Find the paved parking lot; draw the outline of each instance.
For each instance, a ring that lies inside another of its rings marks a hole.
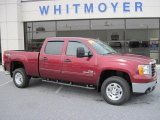
[[[158,84],[155,91],[147,95],[134,95],[128,103],[121,106],[115,106],[107,104],[103,99],[100,94],[93,90],[72,87],[43,82],[40,79],[32,80],[29,87],[25,89],[20,89],[15,87],[10,77],[5,75],[4,72],[0,72],[0,120],[160,120],[160,84]],[[160,75],[160,70],[158,70],[158,74]]]

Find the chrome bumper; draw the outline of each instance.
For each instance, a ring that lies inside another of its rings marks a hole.
[[[148,93],[154,90],[156,86],[157,82],[158,81],[152,81],[154,82],[146,83],[132,83],[132,89],[133,93]]]

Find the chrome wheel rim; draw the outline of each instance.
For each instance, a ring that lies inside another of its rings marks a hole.
[[[117,100],[121,99],[121,98],[123,94],[123,90],[121,86],[119,84],[115,83],[110,83],[106,88],[106,94],[109,98],[109,99],[113,100]]]
[[[21,85],[22,85],[23,81],[23,77],[21,73],[16,73],[15,76],[15,80],[16,84]]]

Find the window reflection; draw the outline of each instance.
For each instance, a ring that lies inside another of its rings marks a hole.
[[[41,50],[40,49],[42,44],[46,37],[85,37],[90,38],[99,39],[108,44],[112,47],[118,52],[125,53],[130,53],[143,55],[148,56],[155,59],[159,62],[159,46],[160,41],[159,38],[159,33],[160,35],[159,26],[159,19],[96,19],[94,20],[76,20],[58,21],[54,21],[32,22],[28,22],[24,24],[25,28],[25,44],[26,50],[37,51]]]
[[[159,19],[127,19],[126,22],[126,32],[125,37],[129,44],[128,48],[125,50],[131,53],[143,55],[148,56],[157,60],[158,62],[159,58],[159,25]],[[158,54],[156,55],[155,56],[155,51]]]
[[[81,21],[77,20],[73,20],[75,21],[58,21],[57,24],[57,31],[72,31],[75,30],[73,31],[79,30],[77,31],[82,30],[89,30],[90,29],[89,24],[89,20],[79,20]]]
[[[54,21],[50,21],[52,22],[31,22],[27,23],[27,31],[26,29],[27,33],[26,38],[27,39],[26,44],[26,49],[32,51],[40,51],[41,45],[42,47],[43,41],[46,39],[44,38],[51,37],[55,37],[56,35],[56,25]]]

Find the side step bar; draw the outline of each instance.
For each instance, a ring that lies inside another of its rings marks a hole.
[[[68,86],[72,86],[75,87],[88,89],[95,90],[97,88],[92,85],[81,85],[73,84],[72,82],[66,83],[62,82],[58,80],[55,81],[51,80],[42,80],[42,82],[45,82],[57,84]]]

